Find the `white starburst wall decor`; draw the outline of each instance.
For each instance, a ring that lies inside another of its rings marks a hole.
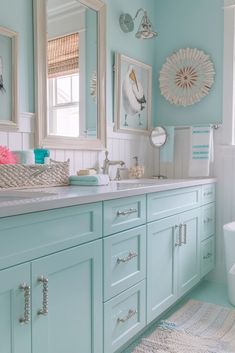
[[[215,74],[214,65],[209,56],[202,51],[197,49],[185,48],[173,53],[172,55],[168,57],[165,63],[164,63],[160,72],[159,80],[161,93],[167,101],[173,104],[186,107],[198,102],[209,93],[214,81]]]

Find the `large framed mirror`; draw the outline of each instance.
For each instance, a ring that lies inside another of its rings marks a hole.
[[[34,0],[35,59],[36,85],[37,142],[38,147],[69,149],[101,150],[106,147],[106,12],[106,4],[100,0]]]
[[[18,120],[19,110],[18,103],[19,99],[18,94],[19,93],[18,86],[19,82],[18,77],[18,62],[19,52],[18,45],[18,33],[9,29],[4,27],[0,27],[0,130],[7,131],[18,131]]]

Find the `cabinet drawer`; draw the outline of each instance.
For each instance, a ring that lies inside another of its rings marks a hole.
[[[202,227],[201,240],[203,240],[215,234],[215,204],[213,203],[211,204],[209,204],[202,207]]]
[[[83,205],[58,209],[11,217],[8,217],[0,219],[0,268],[7,267],[20,262],[24,262],[40,256],[44,256],[51,253],[97,239],[102,237],[102,203],[95,203],[93,204]]]
[[[111,353],[115,351],[140,331],[144,327],[146,323],[145,302],[145,281],[143,281],[135,286],[129,289],[125,292],[121,294],[109,301],[104,304],[104,353]]]
[[[104,236],[112,234],[144,224],[146,221],[146,198],[143,194],[143,196],[137,196],[106,201],[104,203]]]
[[[209,184],[207,185],[203,185],[202,188],[202,204],[205,204],[210,203],[215,201],[215,184]]]
[[[152,221],[167,217],[188,210],[192,209],[200,205],[200,193],[201,189],[197,187],[198,188],[187,188],[181,189],[174,191],[160,192],[154,193],[147,195],[147,221]]]
[[[146,226],[141,226],[104,239],[104,299],[105,301],[118,294],[144,279],[146,275]]]
[[[206,240],[201,243],[201,277],[203,277],[207,274],[212,270],[213,270],[215,261],[215,239],[213,235],[212,237]]]

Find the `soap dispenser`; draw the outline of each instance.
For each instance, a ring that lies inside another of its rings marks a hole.
[[[133,167],[130,168],[129,174],[129,178],[134,179],[138,179],[143,177],[144,173],[144,166],[139,165],[138,158],[136,155],[135,157],[132,158],[135,159],[135,163]]]

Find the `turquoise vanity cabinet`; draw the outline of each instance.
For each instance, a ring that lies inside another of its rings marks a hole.
[[[204,187],[191,188],[147,195],[148,215],[148,221],[155,221],[148,224],[147,247],[147,322],[149,323],[156,318],[195,285],[208,273],[213,269],[215,249],[214,250],[215,218],[214,213],[215,207],[214,203],[215,199],[215,187],[213,183]],[[203,240],[209,237],[209,240],[203,241]]]
[[[150,322],[158,316],[179,298],[194,286],[200,279],[200,258],[199,254],[200,248],[200,209],[195,209],[183,213],[179,215],[169,217],[149,224],[148,227],[148,243],[147,274],[148,282],[147,289],[147,321]]]
[[[215,216],[215,185],[214,184],[210,185],[206,185],[202,187],[202,198],[201,219],[201,225],[202,229],[201,234],[201,249],[200,253],[201,269],[201,277],[205,276],[208,273],[214,268],[215,262],[215,227],[216,223]]]
[[[31,316],[30,311],[30,283],[30,264],[24,264],[22,265],[16,266],[0,271],[0,348],[0,352],[7,353],[31,353],[31,329],[30,320]]]
[[[104,246],[104,353],[113,353],[146,326],[146,322],[146,222],[146,195],[127,197],[114,200],[104,201],[104,238],[103,242]]]
[[[0,353],[113,353],[121,350],[123,346],[160,315],[202,279],[214,267],[215,249],[215,184],[209,184],[158,192],[143,188],[143,194],[109,200],[10,217],[0,218]]]
[[[173,216],[148,224],[148,240],[147,253],[148,251],[147,264],[148,277],[147,286],[147,321],[148,323],[152,321],[177,300],[177,264],[176,249],[175,245],[177,241],[178,233],[178,216]]]
[[[103,353],[103,320],[102,297],[102,240],[95,240],[102,236],[100,219],[102,210],[102,203],[71,207],[62,209],[0,219],[0,237],[1,241],[0,260],[2,270],[0,272],[0,353],[75,353],[79,352],[90,353]],[[3,269],[3,261],[12,267]],[[25,262],[21,265],[11,266],[20,261]],[[92,242],[78,245],[85,242],[85,237]]]
[[[102,353],[102,247],[101,240],[60,252],[32,262],[32,340],[34,353],[65,353],[63,352],[74,353],[80,352],[89,353]]]

